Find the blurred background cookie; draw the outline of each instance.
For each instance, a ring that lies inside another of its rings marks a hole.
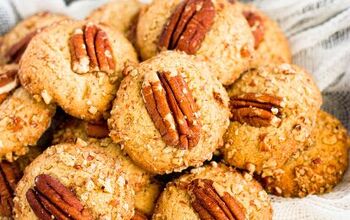
[[[18,63],[22,55],[29,43],[32,38],[44,28],[55,23],[69,18],[64,15],[59,14],[55,14],[47,12],[42,12],[34,15],[23,20],[14,27],[0,39],[0,64]]]
[[[229,4],[227,0],[202,0],[198,1],[188,0],[172,0],[168,1],[156,0],[144,7],[141,11],[137,28],[137,45],[140,50],[141,56],[145,60],[155,55],[162,50],[178,50],[183,51],[189,54],[193,54],[208,62],[213,68],[214,72],[212,74],[216,76],[220,82],[226,85],[233,83],[241,74],[249,68],[249,64],[254,52],[254,39],[249,26],[243,15],[239,9]]]
[[[20,65],[19,76],[22,84],[31,94],[41,96],[46,103],[57,103],[67,113],[75,117],[86,120],[99,120],[108,115],[109,108],[117,90],[121,76],[121,72],[126,61],[137,61],[136,54],[132,46],[126,38],[120,33],[109,27],[84,21],[65,21],[44,30],[33,38],[22,58]]]
[[[32,219],[49,217],[53,216],[58,219],[60,216],[71,217],[77,219],[103,219],[107,218],[112,219],[130,219],[133,214],[133,197],[134,193],[126,181],[125,176],[120,166],[120,161],[111,159],[106,153],[93,146],[82,146],[71,144],[62,144],[50,147],[30,164],[25,171],[23,176],[16,189],[16,197],[14,200],[14,206],[15,218],[20,219]]]
[[[157,203],[154,215],[152,219],[241,219],[272,219],[272,208],[270,200],[268,196],[259,183],[248,174],[243,175],[234,169],[228,167],[223,164],[219,164],[212,162],[211,164],[200,168],[193,169],[190,174],[185,174],[173,182],[168,183],[166,188],[162,193]]]
[[[303,197],[312,194],[320,194],[328,192],[339,182],[348,166],[348,151],[349,147],[347,131],[339,121],[331,115],[323,111],[318,112],[316,126],[313,132],[313,138],[316,140],[310,140],[304,151],[299,151],[290,158],[286,164],[281,167],[278,175],[276,175],[264,178],[265,188],[270,192],[277,195],[281,195],[285,197]]]
[[[120,144],[125,151],[138,165],[151,172],[161,174],[182,170],[190,166],[199,166],[206,160],[211,159],[213,153],[222,143],[222,137],[229,123],[228,97],[226,91],[211,73],[210,69],[202,62],[184,53],[168,51],[162,53],[155,57],[136,66],[129,66],[126,70],[126,75],[121,84],[111,112],[111,117],[108,121],[111,130],[110,135],[115,142]]]
[[[225,136],[225,146],[221,149],[225,160],[231,165],[254,172],[263,173],[262,175],[267,176],[273,175],[273,172],[287,161],[292,154],[304,147],[304,143],[310,136],[315,125],[316,113],[320,108],[322,101],[320,92],[313,81],[310,75],[299,67],[286,64],[268,66],[246,72],[239,80],[227,90],[231,99],[231,113],[232,113],[230,126]]]

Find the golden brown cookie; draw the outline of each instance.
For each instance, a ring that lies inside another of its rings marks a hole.
[[[1,67],[0,68],[0,94],[3,98],[0,102],[0,160],[5,159],[11,162],[17,158],[27,153],[30,147],[35,145],[39,139],[51,124],[51,119],[55,113],[56,107],[53,105],[47,105],[43,102],[35,99],[25,90],[21,87],[17,88],[19,86],[16,74],[17,74],[17,65],[6,65]]]
[[[109,131],[106,123],[95,124],[87,123],[77,119],[72,118],[68,116],[64,122],[59,126],[54,135],[53,144],[68,143],[76,143],[82,145],[93,145],[99,148],[104,151],[108,156],[112,158],[120,161],[123,170],[126,174],[129,184],[132,186],[136,193],[149,185],[151,181],[152,175],[148,172],[134,164],[134,162],[123,152],[118,144],[112,142],[111,138],[108,137]]]
[[[253,34],[254,38],[255,57],[252,61],[251,67],[258,67],[270,64],[291,63],[292,60],[290,47],[287,39],[283,32],[275,21],[270,18],[263,12],[255,7],[251,4],[244,4],[237,2],[233,4],[240,9],[247,20]]]
[[[86,19],[94,22],[101,23],[109,25],[119,31],[123,33],[128,37],[132,28],[132,27],[137,20],[138,14],[141,7],[141,3],[137,0],[111,0],[105,4],[91,12],[91,13]]]
[[[90,121],[93,120],[98,120],[107,115],[110,108],[111,102],[115,98],[115,93],[122,75],[122,70],[126,61],[137,61],[136,54],[133,48],[126,38],[120,33],[109,27],[84,21],[63,21],[44,30],[33,38],[23,56],[20,64],[19,77],[22,84],[31,94],[41,96],[46,103],[57,103],[66,112],[75,117]]]
[[[183,51],[189,54],[194,54],[209,63],[215,71],[213,74],[218,78],[220,82],[226,85],[233,83],[241,74],[249,68],[249,64],[254,52],[254,39],[249,26],[247,22],[239,9],[228,3],[227,0],[172,0],[168,1],[160,0],[155,0],[151,4],[144,7],[141,11],[137,28],[137,45],[140,50],[141,56],[144,60],[153,56],[162,50],[178,50]]]
[[[225,145],[221,150],[223,154],[225,161],[234,166],[251,171],[263,172],[266,177],[271,175],[288,160],[291,155],[304,147],[304,143],[310,136],[315,125],[316,113],[319,109],[322,102],[322,98],[319,90],[309,74],[297,66],[286,64],[275,66],[267,66],[247,72],[234,84],[228,90],[231,101],[231,124],[225,136]]]
[[[270,200],[267,194],[258,182],[253,179],[251,175],[247,173],[243,175],[234,169],[222,164],[218,164],[213,161],[210,165],[192,170],[190,174],[183,175],[178,179],[173,182],[168,183],[166,188],[162,193],[157,203],[155,211],[152,219],[156,220],[160,219],[228,219],[272,219],[272,208]]]
[[[349,145],[347,142],[348,137],[346,129],[343,126],[340,121],[339,121],[331,115],[323,111],[319,111],[316,126],[313,132],[313,137],[316,139],[307,145],[305,151],[300,151],[291,157],[285,165],[280,168],[280,172],[276,175],[271,177],[267,177],[264,179],[265,187],[269,192],[286,197],[303,197],[312,194],[321,194],[331,191],[336,184],[340,182],[348,166],[348,149]]]
[[[34,15],[30,17],[25,19],[19,23],[11,30],[0,39],[0,63],[1,65],[9,63],[18,63],[22,55],[31,39],[44,28],[55,23],[63,20],[68,19],[68,17],[60,14],[55,14],[46,12],[42,12]]]
[[[157,200],[163,188],[161,184],[155,180],[152,180],[149,184],[143,187],[137,192],[135,192],[135,209],[147,216],[152,216],[156,203]]]
[[[125,71],[127,75],[123,80],[119,89],[111,113],[111,117],[108,121],[111,131],[110,135],[116,143],[120,142],[122,147],[132,160],[145,169],[151,172],[161,174],[176,171],[180,171],[190,166],[200,166],[206,160],[210,159],[213,153],[222,143],[222,136],[227,128],[229,120],[228,99],[226,91],[211,73],[211,71],[205,63],[198,60],[194,57],[178,52],[168,51],[161,54],[136,66],[129,66]]]
[[[14,200],[14,207],[15,219],[39,219],[52,216],[56,218],[61,215],[66,217],[70,216],[75,219],[130,219],[133,215],[134,210],[133,199],[134,193],[126,181],[125,176],[120,165],[120,161],[111,159],[105,152],[94,146],[82,146],[71,144],[63,144],[50,147],[30,164],[25,171],[24,175],[16,189],[16,196]]]

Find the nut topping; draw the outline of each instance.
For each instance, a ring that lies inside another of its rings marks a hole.
[[[109,74],[113,74],[115,67],[115,62],[113,56],[112,48],[106,32],[99,27],[93,24],[89,23],[83,27],[83,29],[80,28],[76,29],[70,39],[70,47],[72,63],[72,68],[74,72],[81,74],[100,71],[105,72]]]
[[[168,22],[165,26],[163,31],[160,37],[158,45],[160,49],[177,50],[183,51],[189,54],[195,54],[198,49],[200,48],[201,44],[204,39],[206,34],[210,29],[214,21],[215,13],[215,9],[213,4],[211,0],[185,0],[179,4],[171,16]]]
[[[40,219],[47,220],[51,220],[53,217],[59,219],[76,219],[83,220],[92,219],[91,214],[86,210],[78,199],[73,192],[72,192],[56,179],[48,175],[42,174],[35,178],[35,188],[27,190],[26,196],[29,204],[36,216]]]
[[[146,75],[142,87],[142,93],[146,108],[151,118],[161,135],[163,140],[167,145],[179,147],[181,149],[187,149],[195,146],[199,143],[201,125],[199,119],[198,107],[194,100],[186,82],[181,75],[167,72],[160,72]]]
[[[28,34],[23,38],[19,41],[10,47],[8,51],[7,51],[5,55],[6,59],[8,59],[7,63],[19,63],[19,61],[27,47],[32,38],[43,29],[38,29]]]
[[[213,185],[213,181],[206,179],[194,179],[189,186],[189,193],[191,197],[191,203],[193,208],[197,213],[201,219],[205,220],[209,219],[220,220],[245,220],[245,210],[243,206],[236,199],[226,192],[220,193],[215,189]]]
[[[252,30],[252,33],[254,37],[255,41],[255,46],[254,44],[255,49],[257,49],[264,38],[264,28],[263,19],[257,14],[251,11],[244,11],[243,14]]]
[[[148,219],[146,215],[140,211],[139,210],[135,210],[135,214],[134,215],[131,219],[132,220],[146,220]]]
[[[0,163],[0,216],[5,217],[11,217],[12,213],[13,203],[13,196],[16,185],[19,180],[21,175],[20,174],[19,168],[16,163],[11,163],[4,161]]]
[[[238,96],[231,97],[231,111],[232,115],[231,120],[240,122],[241,123],[246,123],[252,126],[257,127],[279,126],[281,119],[280,117],[283,104],[282,102],[282,98],[267,94],[263,94],[247,93],[242,95]]]
[[[109,133],[109,130],[106,121],[102,121],[104,122],[94,123],[88,123],[86,127],[86,132],[89,137],[98,138],[103,138],[108,137]]]
[[[2,73],[0,73],[0,94],[2,98],[0,98],[0,105],[7,96],[7,94],[17,87],[19,84],[17,77],[17,69],[13,69]]]

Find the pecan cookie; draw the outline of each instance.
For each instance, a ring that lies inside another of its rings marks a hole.
[[[11,219],[12,215],[14,193],[18,182],[22,176],[25,168],[38,156],[42,153],[41,147],[36,146],[32,146],[34,147],[30,147],[29,151],[26,155],[19,157],[15,162],[9,162],[3,159],[0,163],[0,219],[6,220],[7,219]]]
[[[1,67],[0,68],[0,97],[2,97],[0,100],[0,160],[5,159],[9,161],[13,161],[19,156],[26,154],[30,146],[34,146],[45,131],[50,126],[51,120],[55,112],[56,108],[54,105],[47,105],[43,102],[35,99],[25,90],[19,86],[16,74],[17,74],[17,65],[6,65]]]
[[[240,8],[240,9],[247,20],[253,34],[255,43],[254,46],[256,52],[253,60],[252,61],[252,67],[258,67],[269,64],[290,63],[292,62],[291,52],[288,41],[284,34],[280,28],[277,23],[270,18],[260,10],[250,4],[243,4],[236,2],[234,6]]]
[[[328,192],[338,183],[340,182],[348,165],[348,147],[349,147],[347,131],[337,119],[325,112],[319,111],[315,128],[313,132],[315,140],[308,144],[305,151],[301,151],[292,156],[285,165],[280,168],[280,172],[274,176],[264,178],[265,188],[270,192],[277,195],[281,195],[285,197],[303,197],[312,194],[320,194]]]
[[[62,124],[60,124],[58,130],[54,133],[53,144],[68,143],[76,143],[82,145],[93,145],[99,148],[112,158],[120,161],[123,170],[126,174],[129,184],[132,186],[136,193],[142,190],[149,185],[151,181],[152,175],[148,172],[134,164],[132,160],[123,152],[118,144],[112,142],[111,138],[108,137],[109,131],[106,123],[93,124],[82,121],[77,119],[71,118],[68,116]]]
[[[221,149],[225,160],[230,164],[240,168],[260,173],[264,171],[263,176],[269,176],[286,162],[292,154],[304,147],[304,143],[310,136],[311,132],[315,125],[316,113],[319,109],[322,102],[322,97],[311,76],[299,67],[286,64],[275,66],[266,66],[246,73],[233,85],[228,90],[231,102],[230,105],[232,115],[230,126],[225,136],[225,146]]]
[[[178,52],[167,51],[137,66],[128,66],[125,70],[127,76],[123,79],[111,112],[111,117],[108,121],[111,130],[110,135],[115,142],[120,142],[121,146],[134,161],[145,169],[155,173],[161,174],[176,171],[180,171],[190,166],[198,166],[212,157],[213,152],[222,144],[222,136],[227,128],[229,121],[228,96],[221,84],[212,76],[211,71],[204,62],[198,61],[195,57]]]
[[[157,203],[154,214],[152,219],[220,219],[236,219],[240,220],[249,219],[272,219],[272,209],[270,200],[267,194],[260,185],[250,174],[246,173],[243,175],[234,169],[222,164],[213,163],[204,167],[193,169],[190,174],[184,175],[173,182],[168,183],[165,189],[162,193]]]
[[[34,37],[28,46],[21,60],[19,73],[19,77],[22,84],[29,92],[35,95],[40,95],[46,103],[57,103],[66,112],[75,117],[90,121],[100,119],[107,114],[119,83],[121,76],[121,71],[126,61],[137,61],[136,54],[132,46],[129,42],[123,35],[109,27],[84,21],[63,21],[44,30]]]
[[[94,22],[98,22],[102,23],[107,24],[125,34],[129,38],[131,36],[137,22],[137,18],[141,7],[141,3],[137,0],[112,0],[93,11],[91,13],[86,19]]]
[[[93,146],[83,146],[71,144],[63,144],[50,147],[30,164],[25,171],[23,176],[16,189],[16,196],[14,199],[14,207],[15,219],[51,219],[51,215],[59,219],[130,219],[133,215],[133,192],[126,180],[123,172],[120,166],[120,161],[111,159],[105,152]]]
[[[189,54],[194,54],[209,63],[215,71],[213,74],[218,78],[220,82],[226,85],[233,83],[239,76],[243,72],[249,68],[249,64],[254,52],[254,39],[248,24],[241,12],[238,8],[234,7],[225,0],[172,0],[168,1],[158,0],[154,0],[149,6],[145,6],[141,11],[139,21],[137,27],[136,39],[142,58],[147,59],[153,56],[161,50],[178,50],[183,51]]]
[[[54,14],[46,12],[42,12],[34,15],[22,21],[0,39],[0,65],[11,63],[18,63],[22,55],[31,39],[44,28],[52,24],[69,18],[65,16],[60,14]]]

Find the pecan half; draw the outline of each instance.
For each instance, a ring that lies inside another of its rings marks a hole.
[[[258,14],[251,11],[244,11],[243,14],[246,19],[247,20],[250,27],[251,27],[252,33],[254,37],[255,41],[254,47],[257,49],[264,38],[264,26],[263,19]]]
[[[159,49],[164,48],[170,50],[178,50],[186,52],[188,54],[195,54],[198,49],[200,48],[201,44],[204,39],[206,34],[210,29],[214,21],[215,13],[215,9],[213,4],[211,0],[185,0],[178,5],[166,24],[162,33],[159,40],[158,45]]]
[[[17,77],[17,69],[11,69],[13,70],[9,70],[2,73],[0,73],[0,104],[4,101],[8,94],[19,85],[19,83]]]
[[[4,161],[0,163],[0,216],[3,217],[11,217],[12,214],[13,202],[14,191],[17,184],[21,176],[21,173],[17,164],[15,163],[11,163]]]
[[[98,138],[103,138],[108,137],[109,133],[109,128],[108,130],[107,122],[105,121],[97,123],[88,123],[86,127],[86,132],[89,137]]]
[[[41,174],[35,178],[35,186],[33,189],[29,189],[26,194],[27,201],[37,217],[44,220],[51,220],[53,217],[59,219],[76,219],[83,220],[92,219],[91,214],[83,206],[74,193],[67,188],[61,183],[56,179],[50,176],[45,174]]]
[[[277,127],[281,121],[281,112],[283,104],[282,98],[273,95],[265,94],[245,93],[245,94],[238,96],[231,97],[231,113],[232,115],[231,120],[240,122],[241,123],[246,123],[252,126],[257,127],[267,127],[272,125]]]
[[[41,31],[43,29],[38,29],[28,34],[18,42],[11,46],[5,54],[5,58],[8,60],[7,63],[18,63],[29,43],[35,35]]]
[[[239,203],[236,199],[226,192],[220,193],[215,189],[213,185],[213,181],[206,179],[194,179],[189,186],[189,193],[191,196],[192,201],[191,202],[193,208],[198,214],[201,219],[205,220],[209,219],[218,220],[245,220],[245,210],[241,203]]]
[[[167,145],[176,146],[182,149],[192,148],[198,144],[200,137],[200,132],[201,126],[199,118],[198,107],[194,100],[186,82],[182,76],[178,74],[173,74],[169,72],[159,72],[156,74],[150,74],[146,75],[142,86],[142,93],[146,108],[150,116],[161,135],[163,140]]]
[[[82,28],[76,29],[71,37],[69,42],[71,54],[72,66],[73,71],[80,74],[99,71],[108,73],[109,74],[113,73],[115,68],[115,62],[113,56],[112,48],[106,32],[99,27],[93,24],[89,23]]]
[[[135,214],[134,215],[131,219],[132,220],[148,220],[147,216],[145,214],[138,210],[135,210]]]

